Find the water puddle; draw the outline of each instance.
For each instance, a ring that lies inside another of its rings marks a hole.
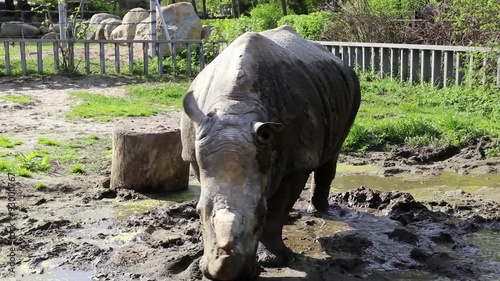
[[[398,174],[391,177],[382,177],[374,175],[359,175],[345,174],[345,171],[372,172],[375,168],[371,166],[353,166],[343,165],[332,185],[331,192],[343,192],[363,186],[373,189],[384,191],[403,191],[411,193],[417,200],[427,200],[434,199],[445,193],[463,191],[483,196],[489,200],[500,202],[500,174],[492,174],[479,176],[475,175],[460,175],[449,172],[443,172],[440,176],[435,176],[408,174]]]
[[[94,273],[93,271],[77,271],[61,269],[56,266],[63,260],[60,257],[55,259],[47,260],[42,262],[35,267],[37,268],[29,268],[25,263],[17,268],[17,272],[16,281],[78,281],[91,280],[91,278]]]
[[[173,205],[174,204],[196,199],[199,197],[200,191],[200,186],[195,184],[190,184],[187,190],[176,192],[156,194],[152,194],[150,199],[131,201],[117,202],[113,208],[112,211],[113,216],[118,219],[125,219],[130,216],[136,214],[142,213],[150,210],[165,204]]]
[[[500,263],[500,233],[493,232],[488,230],[480,230],[467,237],[467,240],[474,244],[478,248],[481,255],[493,261]]]

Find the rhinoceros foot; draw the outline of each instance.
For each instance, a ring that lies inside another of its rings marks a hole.
[[[258,247],[257,254],[257,259],[260,265],[271,268],[274,267],[282,267],[286,266],[288,262],[293,260],[295,255],[289,248],[284,245],[283,241],[280,240],[279,242],[269,243],[262,243],[260,242]]]

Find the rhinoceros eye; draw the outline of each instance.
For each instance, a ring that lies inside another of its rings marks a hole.
[[[254,125],[253,130],[254,130],[254,134],[259,142],[263,144],[270,144],[274,142],[276,138],[276,134],[282,134],[282,133],[284,129],[284,125],[280,123],[274,123],[268,122],[264,123],[260,122],[256,122]]]

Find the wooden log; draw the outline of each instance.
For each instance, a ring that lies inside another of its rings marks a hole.
[[[181,159],[181,153],[182,147],[180,135],[180,129],[176,128],[166,127],[162,125],[162,120],[147,118],[125,118],[118,122],[113,133],[113,147],[110,188],[114,189],[119,188],[131,189],[143,192],[152,192],[175,191],[187,189],[189,182],[189,164]]]

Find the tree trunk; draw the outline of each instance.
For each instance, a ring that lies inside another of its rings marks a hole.
[[[286,0],[281,0],[283,15],[286,16],[287,14]]]
[[[112,159],[110,187],[114,189],[119,188],[132,189],[138,191],[148,192],[165,191],[174,191],[187,189],[189,182],[189,164],[183,161],[181,157],[182,146],[180,136],[180,130],[176,129],[166,128],[162,126],[162,120],[155,120],[151,118],[137,118],[131,119],[127,118],[119,121],[113,132],[113,154]]]

